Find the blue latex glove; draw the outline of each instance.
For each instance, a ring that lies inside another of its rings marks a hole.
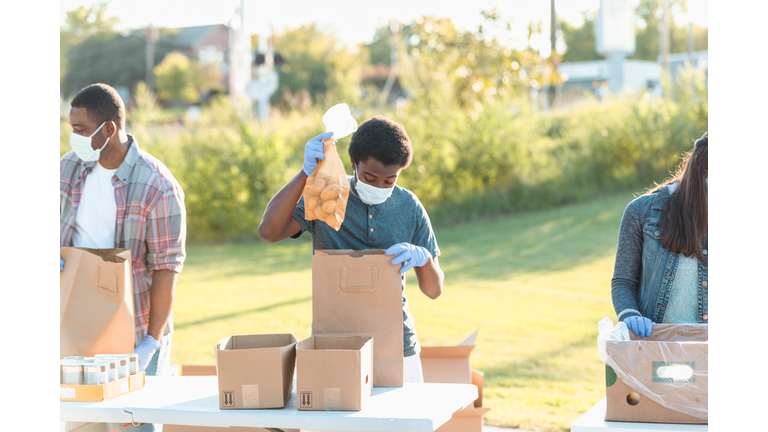
[[[333,132],[326,132],[326,133],[319,135],[306,143],[305,148],[303,170],[309,177],[316,168],[318,165],[318,161],[325,159],[323,140],[327,139],[333,136]]]
[[[139,371],[144,371],[147,367],[150,360],[156,351],[160,348],[161,344],[151,335],[147,334],[140,344],[134,348],[134,354],[138,354],[138,363]]]
[[[649,319],[644,317],[636,316],[631,316],[623,320],[626,325],[632,330],[635,335],[642,337],[647,337],[651,335],[652,331],[653,322]]]
[[[63,271],[65,263],[65,261],[60,256],[60,271]]]
[[[400,243],[390,247],[384,253],[388,255],[399,255],[390,262],[394,265],[396,265],[407,261],[406,265],[401,268],[399,272],[404,273],[414,267],[420,267],[425,265],[431,257],[431,255],[425,248],[407,243]]]

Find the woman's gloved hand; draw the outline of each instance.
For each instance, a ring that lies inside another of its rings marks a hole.
[[[632,316],[624,319],[623,322],[632,330],[635,335],[642,337],[647,337],[651,335],[652,331],[653,322],[649,319],[644,317],[638,316]]]

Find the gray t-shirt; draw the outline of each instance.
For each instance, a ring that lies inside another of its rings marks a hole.
[[[424,247],[435,257],[441,254],[427,213],[417,197],[411,192],[396,185],[391,195],[383,204],[372,205],[364,204],[354,192],[350,192],[344,221],[338,232],[324,223],[316,220],[308,221],[305,218],[303,197],[298,203],[293,213],[293,217],[301,226],[302,231],[291,237],[298,238],[304,232],[311,232],[314,250],[323,249],[351,249],[355,250],[374,249],[386,249],[396,244],[405,242]],[[403,305],[404,357],[408,357],[419,353],[420,349],[417,338],[414,320],[409,310],[407,298],[404,293],[405,287],[405,274],[402,275]],[[352,176],[348,176],[351,185]]]

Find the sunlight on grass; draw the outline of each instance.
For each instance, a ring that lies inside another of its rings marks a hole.
[[[485,373],[484,405],[494,408],[485,417],[487,424],[550,431],[569,430],[572,422],[604,396],[604,369],[596,350],[597,322],[605,316],[615,319],[609,292],[619,224],[624,209],[634,196],[626,193],[590,202],[540,212],[519,214],[438,230],[436,234],[442,253],[439,260],[446,276],[444,294],[434,302],[419,292],[414,271],[408,272],[406,289],[421,345],[455,345],[477,328],[481,328],[471,359],[472,367]],[[300,340],[311,335],[311,243],[307,234],[300,239],[274,244],[262,243],[188,247],[188,258],[177,290],[172,364],[214,364],[214,344],[230,334],[292,333]]]

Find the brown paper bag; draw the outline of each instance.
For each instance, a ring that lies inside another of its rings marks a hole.
[[[312,259],[313,303],[313,314],[312,335],[373,336],[373,383],[375,387],[401,387],[403,383],[403,311],[400,267],[390,264],[394,256],[384,254],[382,249],[366,250],[316,250]]]
[[[135,331],[130,249],[92,249],[68,247],[60,247],[60,254],[66,264],[60,275],[60,357],[79,355],[84,356],[107,353],[133,353]]]

